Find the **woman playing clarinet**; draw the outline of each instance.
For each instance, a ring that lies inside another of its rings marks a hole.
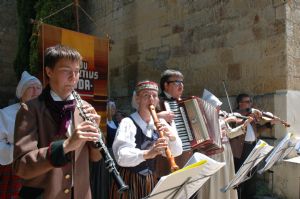
[[[156,128],[149,109],[150,105],[156,106],[159,102],[158,93],[158,86],[155,82],[147,81],[143,81],[136,84],[135,93],[133,97],[133,103],[137,111],[122,120],[116,134],[112,147],[116,161],[120,167],[119,171],[125,182],[129,186],[129,190],[120,196],[117,192],[117,188],[115,184],[112,187],[110,198],[126,198],[136,199],[145,197],[150,194],[157,180],[155,172],[155,160],[157,156],[161,155],[165,156],[166,149],[170,150],[173,156],[179,156],[182,152],[182,143],[175,130],[170,127],[167,122],[162,119],[160,121],[159,129]],[[164,131],[164,137],[159,137],[158,131]]]

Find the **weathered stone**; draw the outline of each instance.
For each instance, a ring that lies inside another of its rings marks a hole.
[[[16,56],[17,42],[18,42],[17,35],[17,11],[16,13],[17,5],[17,1],[0,1],[0,18],[3,20],[0,20],[0,65],[1,77],[0,92],[1,96],[0,101],[0,108],[4,107],[11,103],[13,103],[15,98],[15,90],[17,83],[16,76],[14,72],[13,63]]]

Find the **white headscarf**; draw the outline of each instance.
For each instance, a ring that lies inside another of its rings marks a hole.
[[[137,110],[138,110],[138,105],[136,101],[136,91],[134,91],[133,94],[131,102],[132,107]]]
[[[25,70],[22,74],[21,79],[18,84],[16,90],[16,94],[17,98],[21,98],[23,94],[29,86],[35,83],[37,83],[41,85],[41,84],[40,80],[35,77],[31,75],[26,71]]]
[[[222,104],[222,102],[214,95],[209,91],[205,89],[204,89],[202,97],[202,99],[206,101],[215,107],[223,105]]]

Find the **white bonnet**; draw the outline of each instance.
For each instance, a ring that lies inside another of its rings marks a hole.
[[[18,84],[16,90],[16,94],[17,98],[19,98],[20,99],[27,88],[34,83],[37,83],[41,85],[41,84],[40,80],[35,77],[31,75],[26,71],[25,70],[22,74],[21,79]]]

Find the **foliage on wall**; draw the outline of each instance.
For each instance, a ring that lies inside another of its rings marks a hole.
[[[75,22],[74,18],[73,11],[74,6],[68,6],[74,1],[70,0],[62,0],[58,1],[52,0],[18,0],[17,5],[18,3],[19,29],[19,42],[18,51],[14,66],[16,73],[19,78],[22,71],[27,70],[36,75],[41,69],[38,60],[38,46],[39,26],[41,23],[45,23],[56,26],[73,30],[75,27]],[[30,19],[34,19],[34,24],[29,23]]]

